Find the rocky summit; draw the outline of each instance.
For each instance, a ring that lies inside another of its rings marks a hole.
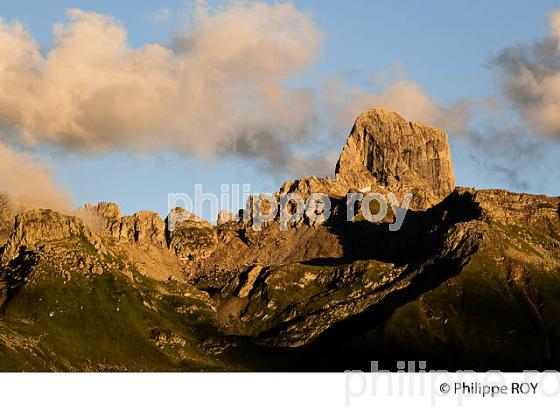
[[[309,177],[298,180],[287,181],[279,192],[298,192],[305,197],[312,192],[327,192],[333,196],[344,196],[350,190],[369,191],[382,193],[393,192],[400,201],[407,192],[414,194],[411,209],[424,210],[438,203],[451,193],[455,187],[454,174],[447,134],[443,130],[416,122],[408,122],[398,114],[382,108],[375,108],[361,114],[356,120],[336,165],[334,179]]]
[[[329,194],[332,216],[319,224],[306,217],[283,230],[279,218],[267,221],[259,231],[253,229],[250,218],[237,220],[224,211],[215,226],[179,208],[172,211],[183,216],[172,231],[161,216],[149,210],[124,217],[116,203],[88,205],[67,216],[51,210],[22,208],[5,196],[0,196],[0,371],[66,371],[251,370],[256,371],[369,369],[372,360],[390,369],[401,360],[426,360],[428,369],[515,370],[560,368],[560,197],[455,187],[447,135],[442,130],[404,119],[396,113],[378,108],[359,115],[337,162],[335,178],[306,177],[284,183],[276,195],[293,192],[306,197],[318,191]],[[395,214],[375,223],[359,217],[348,221],[346,194],[355,192],[393,193],[399,198],[410,192],[414,198],[400,230],[389,230]]]
[[[447,133],[437,128],[427,126],[419,122],[408,122],[396,113],[383,109],[373,109],[361,114],[357,119],[336,166],[336,180],[348,187],[382,187],[394,192],[414,192],[418,207],[425,208],[435,205],[451,193],[455,185]]]

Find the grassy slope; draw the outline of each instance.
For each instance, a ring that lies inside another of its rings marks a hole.
[[[118,272],[105,272],[100,275],[86,275],[82,272],[72,272],[70,280],[54,272],[44,274],[49,268],[42,265],[42,273],[31,274],[28,282],[6,304],[0,320],[0,370],[118,370],[141,371],[190,370],[220,370],[228,367],[201,351],[198,347],[203,340],[200,334],[207,336],[215,333],[214,314],[197,290],[187,285],[157,282],[135,272],[132,279]],[[84,244],[84,251],[91,252]]]
[[[554,269],[546,269],[541,265],[505,257],[506,249],[513,248],[532,254],[539,254],[535,245],[550,247],[550,240],[539,233],[529,229],[495,224],[493,237],[487,239],[485,244],[470,260],[459,275],[395,310],[382,327],[371,332],[360,341],[362,348],[369,346],[374,354],[383,357],[392,357],[396,360],[426,360],[434,366],[470,369],[486,369],[491,362],[501,369],[533,369],[537,363],[540,368],[557,368],[560,363],[558,348],[560,341],[560,272]],[[515,271],[525,272],[524,276],[516,277]]]

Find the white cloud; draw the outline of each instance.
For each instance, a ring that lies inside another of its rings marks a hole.
[[[314,62],[319,52],[322,34],[307,15],[286,4],[249,3],[237,1],[200,15],[188,31],[174,40],[172,47],[153,43],[137,49],[128,46],[126,29],[111,17],[74,9],[68,11],[69,22],[55,26],[53,48],[45,55],[40,53],[38,45],[20,24],[0,22],[0,124],[12,134],[17,134],[28,147],[40,142],[47,142],[67,149],[95,152],[118,149],[137,151],[173,149],[208,157],[225,148],[235,149],[238,138],[256,140],[265,139],[300,140],[314,112],[312,95],[308,91],[285,86],[286,80],[298,74]]]

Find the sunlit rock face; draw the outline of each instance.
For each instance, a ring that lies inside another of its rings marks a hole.
[[[434,205],[451,193],[455,186],[453,169],[447,135],[444,131],[418,122],[409,122],[397,114],[385,109],[376,108],[363,113],[358,117],[337,163],[335,182],[353,188],[376,187],[402,194],[409,192],[414,193],[413,208],[424,209]]]

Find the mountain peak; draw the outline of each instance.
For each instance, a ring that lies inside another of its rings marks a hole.
[[[357,188],[374,185],[399,193],[412,192],[416,195],[413,204],[416,208],[426,208],[439,202],[454,189],[454,175],[447,135],[443,130],[416,122],[408,122],[398,114],[385,108],[374,108],[359,115],[356,120],[336,166],[336,180],[348,186]]]

